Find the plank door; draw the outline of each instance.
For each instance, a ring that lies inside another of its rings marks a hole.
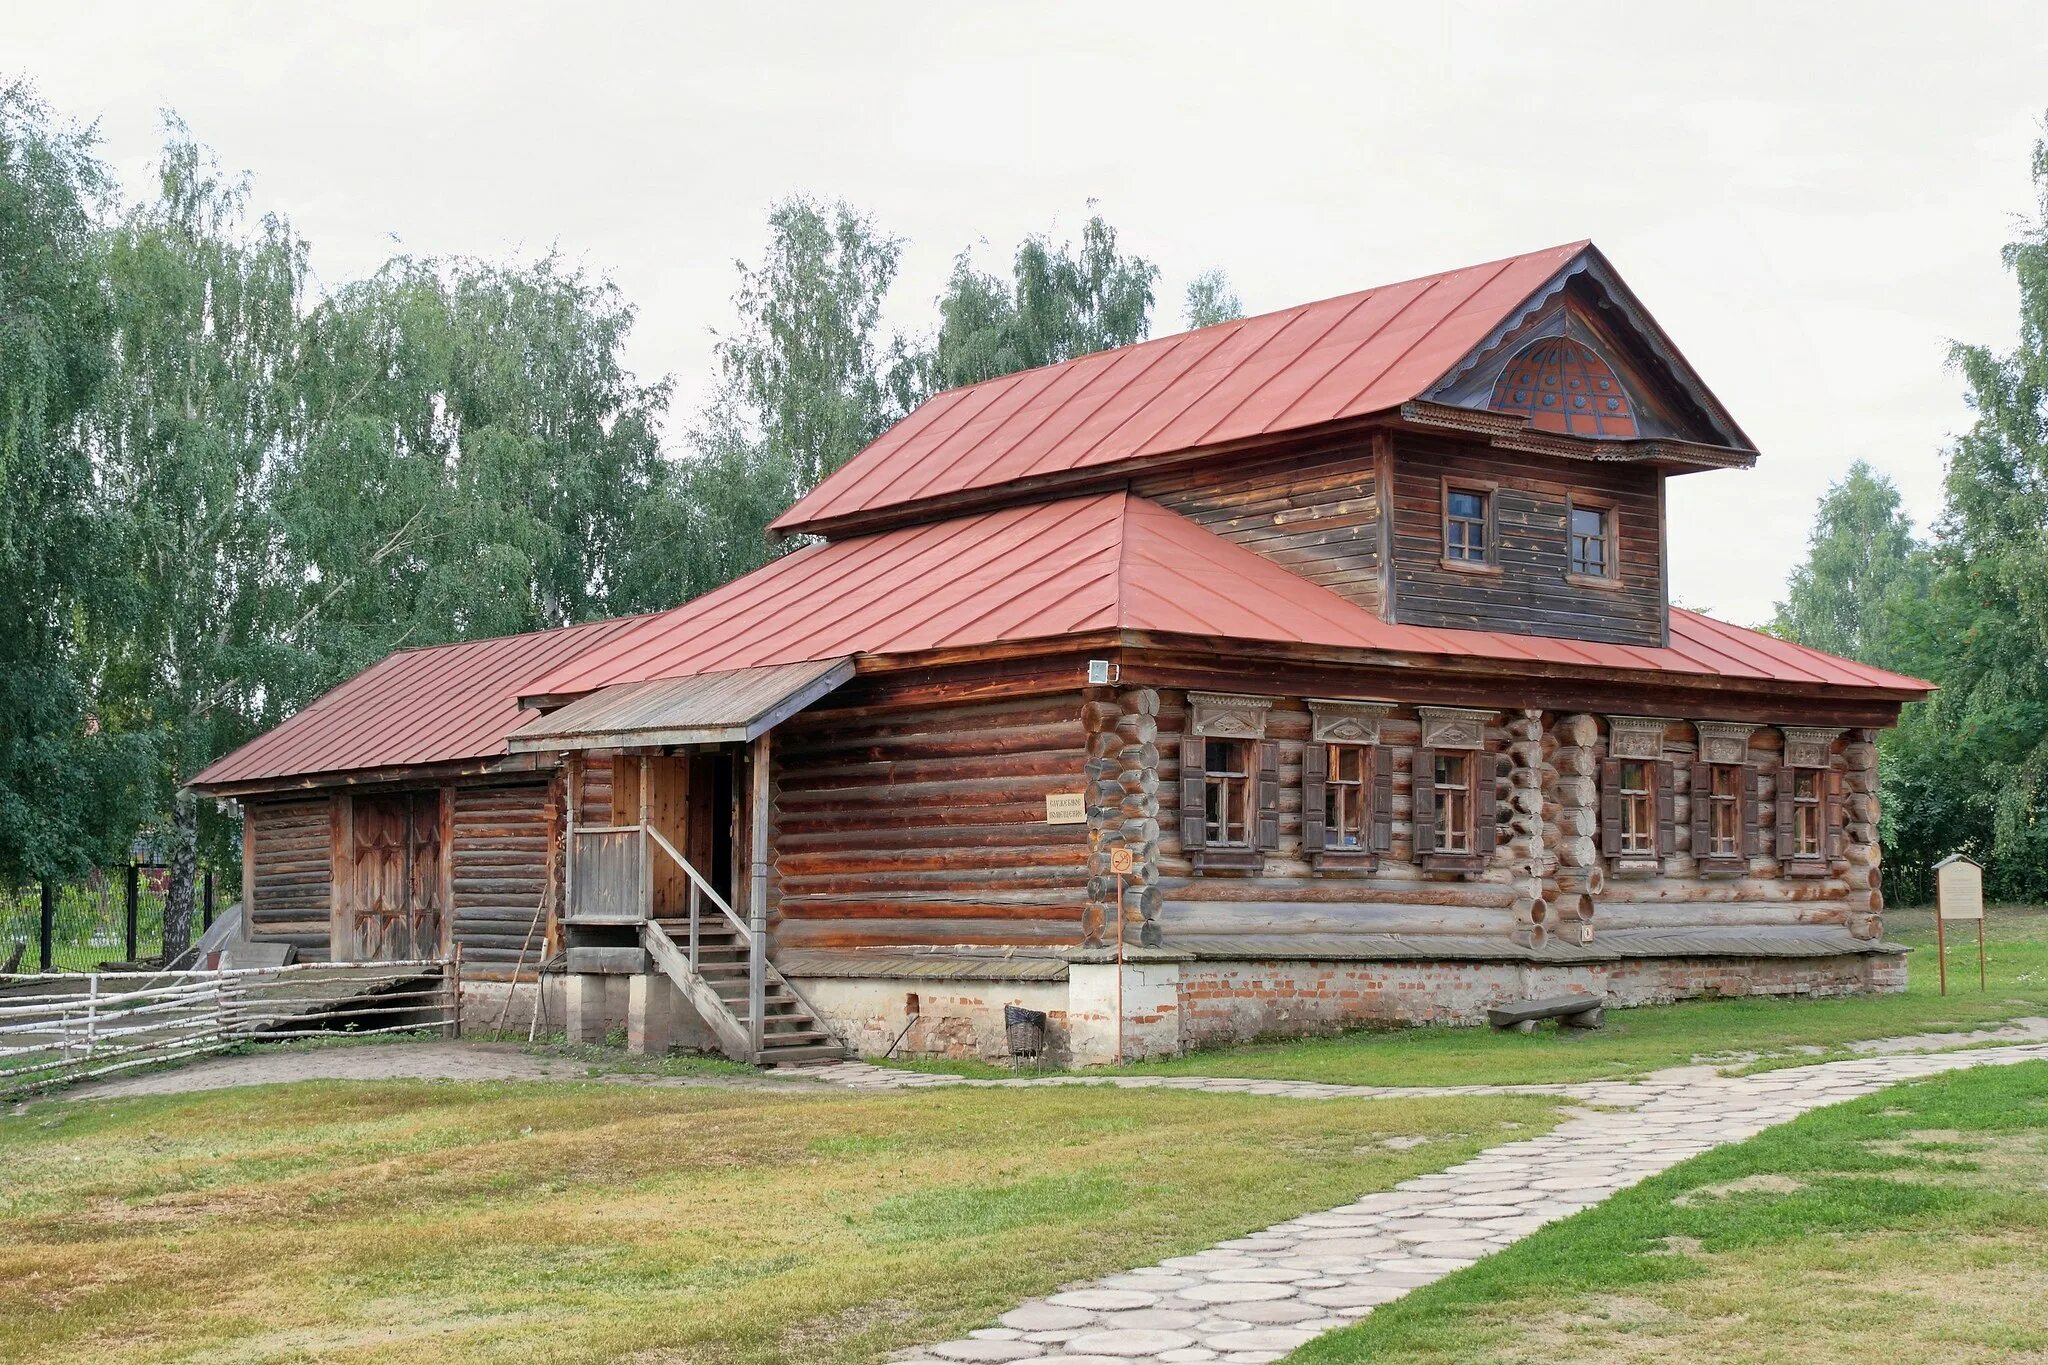
[[[349,855],[335,936],[335,956],[344,961],[387,961],[439,956],[446,910],[439,792],[354,797],[350,804]]]

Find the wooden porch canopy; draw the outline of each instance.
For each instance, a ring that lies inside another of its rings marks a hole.
[[[598,689],[527,723],[507,736],[509,752],[551,752],[751,742],[849,680],[856,669],[851,656],[715,672],[687,677],[618,684]]]

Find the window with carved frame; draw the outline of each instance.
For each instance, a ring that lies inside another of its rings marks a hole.
[[[1443,563],[1448,568],[1471,570],[1491,570],[1495,567],[1493,487],[1478,483],[1458,483],[1447,480],[1442,484],[1443,514]]]

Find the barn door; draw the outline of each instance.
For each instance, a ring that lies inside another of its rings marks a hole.
[[[445,912],[440,793],[430,792],[356,797],[349,803],[349,864],[335,937],[336,956],[347,961],[388,961],[439,956]]]

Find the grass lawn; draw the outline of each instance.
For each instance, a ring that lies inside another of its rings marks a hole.
[[[1553,1123],[1554,1106],[1533,1098],[1291,1103],[1256,1097],[1060,1089],[857,1094],[829,1089],[636,1089],[592,1084],[309,1083],[178,1096],[41,1105],[0,1119],[0,1360],[474,1360],[870,1361],[901,1345],[952,1338],[1061,1283],[1147,1263],[1390,1185]],[[1407,1151],[1383,1143],[1413,1134],[1429,1140]]]
[[[2048,1355],[2048,1063],[1963,1071],[1817,1112],[1747,1142],[1706,1154],[1375,1312],[1358,1327],[1313,1342],[1289,1359],[1304,1365],[1359,1361],[1504,1362],[1718,1360],[1811,1362],[2040,1360]]]
[[[1938,995],[1932,915],[1924,910],[1887,913],[1887,937],[1914,947],[1907,993],[1831,1000],[1737,999],[1609,1011],[1599,1032],[1560,1031],[1548,1026],[1532,1035],[1446,1027],[1354,1032],[1330,1037],[1215,1048],[1123,1068],[1131,1073],[1233,1076],[1371,1085],[1543,1084],[1629,1076],[1700,1060],[1726,1060],[1803,1049],[1835,1049],[1851,1041],[1936,1031],[1967,1031],[2017,1017],[2048,1015],[2048,909],[1992,909],[1987,926],[1989,990],[1977,990],[1974,935],[1966,944],[1951,943],[1951,995]],[[972,1064],[918,1063],[920,1069],[1008,1075],[1003,1069]]]

